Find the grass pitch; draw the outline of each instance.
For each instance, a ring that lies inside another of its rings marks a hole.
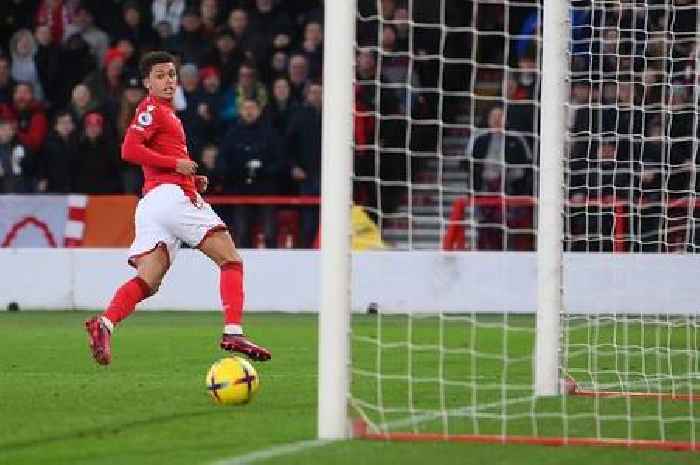
[[[17,313],[0,312],[0,465],[42,464],[130,464],[209,464],[284,444],[314,438],[316,418],[316,365],[317,353],[316,316],[310,315],[250,314],[245,324],[250,336],[269,346],[274,355],[272,362],[255,364],[263,383],[257,398],[248,406],[227,408],[214,405],[208,398],[203,382],[208,365],[224,355],[217,347],[221,318],[219,313],[137,312],[118,329],[113,340],[113,364],[108,367],[96,366],[89,356],[82,323],[88,312],[26,312]],[[552,448],[532,446],[499,446],[434,442],[403,444],[354,440],[338,442],[253,462],[268,464],[429,464],[606,465],[679,465],[700,464],[699,454],[602,448]],[[387,383],[381,390],[356,375],[353,388],[359,398],[369,399],[381,391],[387,406],[402,403],[407,388]],[[378,359],[375,346],[354,340],[354,366],[373,370]],[[374,316],[354,318],[355,334],[371,337],[376,328]],[[386,369],[405,374],[404,355],[393,357],[390,348],[381,357]],[[405,340],[405,325],[398,321],[382,326],[385,340]],[[429,371],[435,369],[434,359],[414,360],[416,378],[430,378]],[[502,334],[482,332],[483,347],[501,344]],[[434,330],[427,319],[424,327],[414,328],[416,337],[427,337]],[[477,368],[488,377],[504,367],[485,363]],[[456,359],[443,367],[463,370]],[[515,435],[520,427],[515,422],[511,429]],[[452,429],[468,428],[457,423]],[[483,428],[488,431],[487,414]]]

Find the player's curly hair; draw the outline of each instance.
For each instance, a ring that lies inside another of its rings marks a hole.
[[[154,65],[164,63],[176,63],[176,59],[174,55],[164,51],[153,51],[145,54],[142,58],[140,62],[139,67],[142,77],[145,78],[149,75],[151,70]]]

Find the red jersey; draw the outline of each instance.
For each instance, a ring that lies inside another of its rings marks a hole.
[[[143,194],[161,184],[175,184],[180,186],[188,197],[195,200],[196,194],[194,176],[186,176],[175,171],[177,159],[190,159],[187,150],[185,134],[181,121],[176,115],[171,103],[172,102],[152,96],[147,96],[138,106],[134,117],[126,132],[121,151],[122,159],[131,163],[141,165],[144,173],[144,179]]]

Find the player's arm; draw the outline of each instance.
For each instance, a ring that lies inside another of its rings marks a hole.
[[[146,146],[147,140],[145,130],[136,124],[132,124],[127,131],[122,145],[121,156],[124,161],[134,164],[175,170],[176,166],[176,159],[162,155]]]
[[[147,146],[147,142],[155,132],[154,119],[150,113],[146,112],[141,112],[128,128],[122,145],[121,156],[123,160],[134,164],[172,170],[185,175],[191,175],[195,173],[197,165],[194,161],[187,159],[177,159],[163,155],[153,150]]]

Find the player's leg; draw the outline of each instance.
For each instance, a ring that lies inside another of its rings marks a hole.
[[[137,276],[128,281],[118,289],[108,307],[102,316],[110,330],[133,312],[139,302],[156,293],[159,288],[163,278],[170,266],[168,251],[164,244],[159,243],[153,251],[135,258],[131,261],[136,265]]]
[[[242,353],[255,360],[262,361],[269,360],[271,356],[269,350],[252,342],[243,334],[242,321],[244,299],[243,278],[243,263],[227,230],[219,229],[206,234],[203,240],[199,243],[198,248],[220,267],[220,290],[225,322],[223,335],[220,344],[221,348],[228,351]]]
[[[93,356],[98,363],[106,365],[111,362],[111,334],[115,326],[132,313],[139,302],[152,295],[157,291],[163,278],[169,267],[169,256],[165,244],[159,243],[154,249],[132,260],[137,269],[137,275],[118,288],[106,310],[100,315],[87,320],[85,324],[89,335],[89,343]]]

